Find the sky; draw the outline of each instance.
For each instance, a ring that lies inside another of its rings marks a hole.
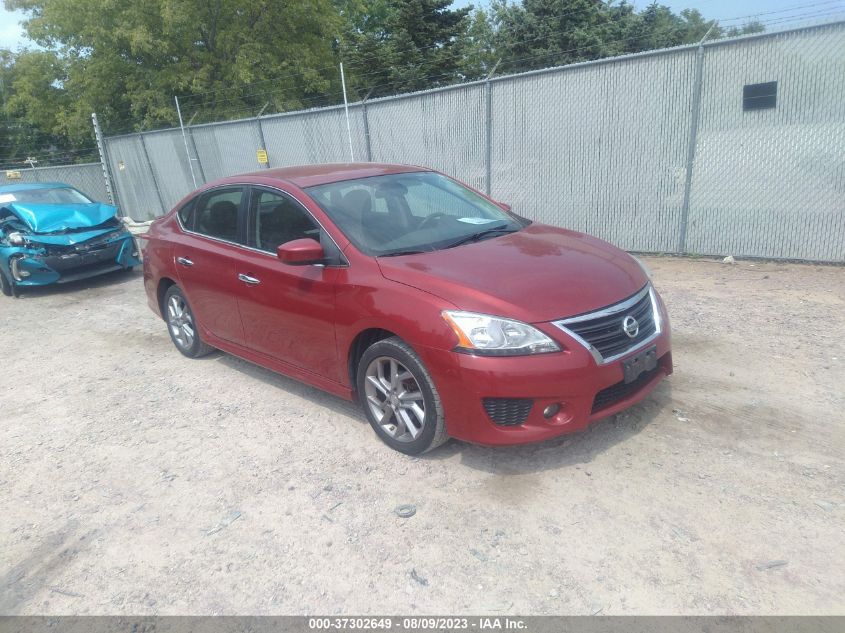
[[[827,20],[837,18],[845,18],[845,0],[660,0],[660,4],[665,4],[677,12],[687,8],[697,9],[708,19],[719,19],[727,26],[742,24],[745,20],[730,22],[724,21],[737,17],[760,14],[760,20],[781,20],[767,25],[769,31],[798,24],[786,21],[795,16],[801,16],[801,22]],[[8,12],[0,3],[0,47],[15,49],[32,44],[25,37],[19,23],[23,18],[23,14],[18,12]],[[485,6],[489,4],[488,0],[455,0],[454,7],[463,7],[471,4]],[[640,10],[649,5],[652,0],[632,0],[635,7]]]

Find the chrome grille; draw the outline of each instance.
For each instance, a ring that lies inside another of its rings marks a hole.
[[[616,304],[590,313],[556,321],[555,325],[571,335],[589,349],[599,363],[607,363],[655,338],[660,331],[660,324],[656,309],[656,302],[652,288],[648,285],[636,294]],[[631,335],[634,330],[633,323],[636,322],[635,334]],[[626,321],[629,326],[629,332],[625,329]]]

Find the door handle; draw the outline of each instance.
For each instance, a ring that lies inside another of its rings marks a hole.
[[[189,267],[193,266],[194,262],[191,260],[187,258],[183,257],[177,257],[176,259],[177,263],[178,263],[184,266]]]
[[[240,273],[242,274],[238,274],[238,279],[241,281],[250,285],[257,285],[261,283],[259,279],[246,274]]]

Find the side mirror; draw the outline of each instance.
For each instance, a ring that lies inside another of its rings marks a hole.
[[[303,265],[324,263],[325,255],[323,248],[316,240],[309,238],[304,238],[290,241],[279,245],[277,249],[277,256],[283,263],[291,265]]]
[[[502,202],[498,202],[497,204],[504,210],[507,212],[511,212],[512,208],[510,204]]]

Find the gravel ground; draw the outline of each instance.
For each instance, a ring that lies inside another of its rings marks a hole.
[[[191,362],[175,351],[162,324],[146,307],[140,275],[118,275],[72,286],[29,292],[22,299],[0,301],[0,334],[7,363],[0,388],[0,614],[230,614],[377,613],[611,614],[845,614],[845,548],[843,544],[845,440],[845,267],[647,258],[673,318],[676,373],[645,402],[580,434],[533,446],[493,449],[454,442],[422,458],[408,458],[380,444],[356,406],[225,354]],[[416,506],[415,516],[400,519],[393,510],[402,503]]]

